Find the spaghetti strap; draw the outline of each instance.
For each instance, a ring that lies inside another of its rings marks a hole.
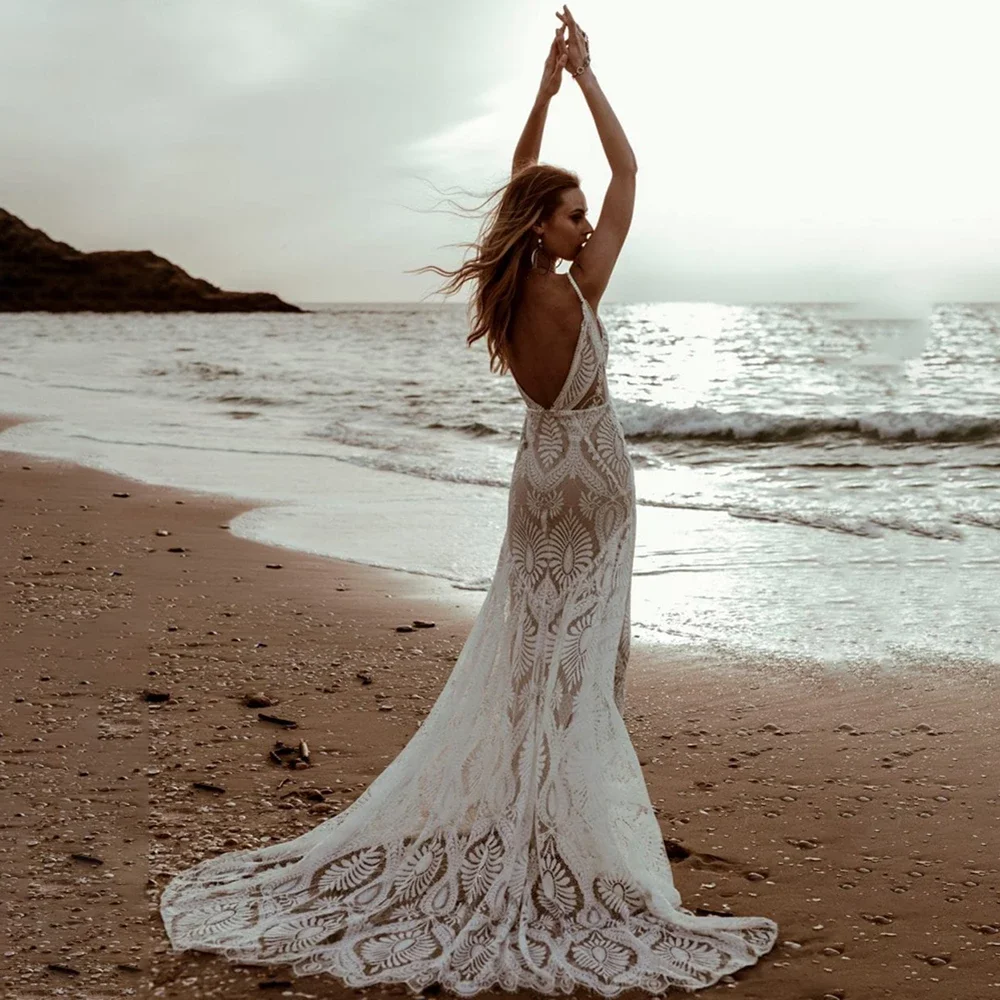
[[[566,272],[568,278],[578,297],[584,305],[589,306],[584,297],[570,271]]]
[[[590,325],[596,328],[599,327],[599,323],[596,312],[589,302],[583,295],[578,285],[572,275],[570,270],[565,273],[581,302],[585,318],[589,317],[592,321]],[[601,333],[602,338],[604,333]]]
[[[570,271],[565,272],[572,286],[580,299],[585,325],[590,331],[590,337],[595,351],[605,363],[607,359],[607,346],[605,333],[596,312],[583,295]],[[586,322],[589,318],[590,322]]]

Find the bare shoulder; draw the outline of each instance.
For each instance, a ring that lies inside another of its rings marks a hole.
[[[527,284],[523,288],[514,318],[515,340],[518,330],[545,331],[545,336],[532,335],[529,339],[532,345],[543,350],[548,346],[554,347],[558,353],[563,342],[574,342],[581,321],[579,297],[569,281],[556,274],[547,279]],[[578,282],[578,271],[573,271],[573,280]]]

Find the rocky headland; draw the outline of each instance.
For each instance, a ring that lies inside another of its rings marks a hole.
[[[155,312],[189,311],[214,312],[304,311],[271,293],[226,291],[202,279],[194,278],[174,263],[147,250],[83,252],[51,238],[0,207],[0,312],[42,311],[55,312],[93,311],[98,312],[142,311]]]

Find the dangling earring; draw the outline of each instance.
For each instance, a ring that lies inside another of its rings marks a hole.
[[[543,241],[542,236],[538,236],[537,245],[532,251],[530,259],[531,268],[537,268],[537,260],[538,252],[543,249]],[[544,275],[553,269],[553,262],[550,260],[542,272]]]

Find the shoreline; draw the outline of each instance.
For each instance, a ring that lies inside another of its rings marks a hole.
[[[234,966],[215,956],[170,952],[155,908],[159,890],[170,875],[207,855],[290,838],[351,803],[407,742],[444,683],[483,598],[433,578],[312,555],[232,536],[220,526],[257,505],[163,487],[0,448],[0,530],[5,599],[0,622],[7,693],[3,700],[0,839],[7,891],[0,921],[0,977],[17,997],[48,996],[60,987],[99,1000],[146,986],[156,998],[246,997],[264,980],[292,980],[292,994],[344,998],[358,992],[327,977],[291,978],[286,969]],[[878,675],[720,662],[710,654],[683,661],[661,649],[635,644],[629,673],[625,716],[665,837],[674,842],[673,875],[686,905],[774,918],[781,928],[774,950],[734,977],[743,997],[796,1000],[806,996],[941,998],[1000,995],[995,962],[1000,933],[995,924],[1000,843],[996,830],[996,683],[992,678],[929,672]],[[242,705],[243,694],[258,692],[273,698],[275,714],[296,720],[312,754],[312,767],[293,771],[270,763],[267,753],[285,732]],[[434,628],[395,632],[416,619],[435,621]],[[144,690],[170,698],[146,703]],[[79,971],[46,970],[49,962]]]
[[[962,544],[891,532],[877,539],[740,516],[732,512],[651,505],[638,505],[638,540],[632,590],[633,639],[666,652],[678,667],[707,650],[745,670],[752,660],[766,671],[779,658],[789,668],[796,659],[804,669],[874,672],[947,668],[955,672],[1000,672],[1000,635],[995,612],[996,554],[993,533],[973,527]],[[64,405],[54,399],[43,416],[22,398],[26,420],[4,436],[11,449],[51,460],[73,462],[154,485],[232,499],[247,506],[232,522],[232,533],[271,546],[410,574],[428,580],[420,589],[467,599],[471,615],[479,611],[506,524],[507,489],[370,467],[308,447],[280,448],[281,432],[257,449],[243,440],[245,429],[225,428],[205,411],[205,442],[198,437],[199,417],[177,413],[165,401],[88,409],[90,400]],[[155,428],[188,427],[186,441],[164,440]],[[150,433],[133,435],[126,428],[150,422]],[[301,428],[291,436],[301,445]]]

